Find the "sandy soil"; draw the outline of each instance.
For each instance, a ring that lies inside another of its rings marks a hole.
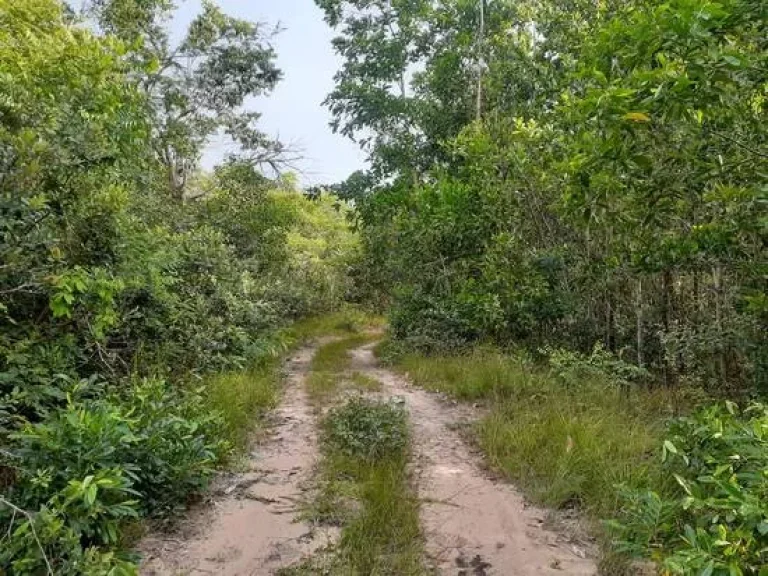
[[[383,383],[382,391],[371,394],[378,397],[401,397],[406,404],[412,421],[416,457],[412,468],[420,500],[429,566],[436,574],[458,576],[514,576],[595,575],[597,571],[585,548],[559,531],[548,530],[545,511],[527,504],[521,494],[508,484],[494,480],[482,466],[482,457],[471,450],[457,432],[457,423],[477,417],[476,412],[464,406],[450,405],[433,394],[410,386],[405,379],[377,365],[370,344],[352,351],[352,370],[361,372]],[[140,574],[156,576],[212,574],[230,576],[274,574],[279,568],[290,566],[332,543],[338,536],[338,529],[318,529],[300,521],[298,507],[315,464],[317,449],[315,422],[303,386],[315,348],[306,347],[286,363],[287,383],[282,403],[276,412],[273,438],[257,447],[250,459],[248,471],[220,479],[210,505],[202,507],[180,522],[175,534],[150,534],[138,548],[144,556]]]
[[[273,437],[255,449],[250,458],[247,472],[220,479],[212,504],[194,512],[181,523],[176,534],[154,534],[144,540],[138,549],[144,556],[140,574],[148,575],[212,574],[228,576],[273,574],[278,568],[289,566],[329,543],[334,534],[313,528],[297,520],[297,505],[301,497],[302,485],[311,472],[315,462],[316,448],[315,423],[302,386],[315,348],[307,347],[297,352],[286,364],[287,378],[283,400],[275,415],[276,424]]]
[[[372,352],[372,345],[354,351],[353,369],[367,374],[383,383],[382,394],[403,397],[411,417],[417,458],[415,473],[419,496],[422,502],[421,513],[430,562],[438,574],[462,576],[502,575],[507,576],[562,575],[584,576],[597,574],[596,567],[583,548],[562,534],[547,530],[544,525],[546,512],[529,505],[512,486],[495,481],[483,470],[480,458],[470,450],[457,432],[456,424],[465,414],[461,407],[452,408],[428,392],[409,386],[406,380],[378,366]]]

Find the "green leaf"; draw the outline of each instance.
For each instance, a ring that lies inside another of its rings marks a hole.
[[[624,114],[623,118],[630,121],[638,123],[645,123],[650,122],[651,118],[645,113],[641,112],[629,112]]]

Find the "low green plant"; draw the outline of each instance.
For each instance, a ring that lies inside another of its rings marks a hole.
[[[410,486],[407,467],[409,457],[407,416],[404,408],[400,403],[369,400],[361,397],[352,397],[340,406],[330,410],[323,420],[322,455],[319,473],[317,494],[308,511],[313,520],[342,527],[341,540],[333,550],[319,555],[287,572],[293,574],[331,573],[336,574],[370,574],[415,576],[426,573],[422,564],[423,542],[420,530],[418,501]]]
[[[8,527],[0,549],[0,569],[19,575],[48,573],[96,576],[137,574],[137,569],[131,560],[104,549],[118,544],[120,523],[138,517],[138,493],[130,488],[131,480],[119,468],[99,471],[80,480],[72,479],[65,488],[53,496],[33,515],[0,497],[0,522]],[[37,482],[46,482],[41,476]]]
[[[473,401],[480,400],[499,400],[510,397],[521,397],[538,387],[539,374],[533,371],[527,359],[522,356],[518,357],[505,355],[493,350],[476,349],[468,353],[456,356],[443,356],[427,357],[416,355],[405,355],[396,359],[396,366],[407,373],[416,384],[430,390],[444,393],[461,400]]]
[[[61,491],[73,479],[83,478],[109,468],[120,468],[131,480],[131,486],[141,494],[142,508],[146,515],[164,515],[183,502],[190,494],[204,489],[217,464],[229,449],[226,443],[219,439],[222,422],[219,415],[206,406],[204,398],[199,391],[182,392],[171,388],[162,380],[142,380],[131,388],[129,393],[102,400],[70,403],[68,407],[42,422],[28,425],[11,436],[20,473],[19,484],[14,490],[25,505],[40,503],[50,491]]]
[[[332,408],[324,422],[324,439],[333,449],[347,456],[371,462],[402,454],[407,446],[407,414],[402,405],[394,402],[382,402],[370,400],[363,397],[350,398],[343,406]]]
[[[221,440],[222,418],[207,406],[201,392],[175,389],[162,380],[140,380],[125,391],[110,393],[99,399],[76,399],[70,396],[68,404],[41,422],[28,424],[10,436],[7,454],[15,477],[9,488],[7,506],[0,506],[0,523],[7,527],[7,538],[0,556],[0,568],[16,574],[37,574],[47,556],[64,563],[57,574],[97,574],[105,566],[104,575],[112,569],[129,570],[129,565],[110,553],[121,545],[121,526],[142,516],[166,516],[177,510],[192,495],[204,490],[217,465],[229,450],[228,442]],[[76,567],[84,562],[93,564],[90,572]],[[37,543],[43,533],[50,541]]]
[[[754,402],[742,411],[733,403],[708,407],[689,417],[678,418],[671,422],[661,449],[665,472],[674,482],[675,490],[670,494],[661,494],[654,490],[642,491],[623,490],[622,513],[610,524],[619,550],[634,556],[648,558],[662,566],[666,573],[684,576],[764,576],[768,571],[768,406]]]
[[[238,450],[246,449],[249,437],[262,421],[267,411],[276,405],[280,376],[275,362],[270,362],[265,365],[244,371],[234,371],[212,376],[205,381],[205,395],[207,406],[222,415],[222,438]]]
[[[555,375],[563,382],[569,385],[578,386],[586,380],[601,380],[615,385],[626,386],[632,384],[642,384],[651,382],[651,374],[643,368],[624,361],[614,355],[603,346],[602,342],[597,341],[589,355],[562,348],[545,348],[540,351],[548,357],[550,366]]]

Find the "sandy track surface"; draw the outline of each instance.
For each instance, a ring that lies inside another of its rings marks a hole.
[[[212,574],[230,576],[273,574],[277,569],[291,565],[320,547],[327,545],[331,534],[297,521],[298,509],[303,484],[311,473],[315,462],[317,447],[314,419],[304,389],[304,382],[315,348],[305,346],[284,364],[287,373],[286,386],[280,407],[276,411],[273,437],[255,449],[250,458],[247,472],[220,479],[212,504],[193,513],[181,523],[176,534],[152,534],[141,543],[140,551],[144,556],[140,574],[158,576]]]
[[[510,485],[492,480],[483,469],[478,456],[472,453],[456,430],[457,421],[462,417],[461,408],[453,409],[429,392],[410,386],[405,379],[378,366],[372,352],[372,344],[353,351],[353,369],[364,373],[383,383],[382,395],[403,397],[410,414],[416,455],[415,473],[419,497],[421,501],[421,515],[430,563],[438,574],[461,576],[497,575],[502,576],[568,575],[585,576],[597,574],[597,569],[582,548],[562,535],[548,530],[544,526],[545,511],[527,504],[521,494]]]
[[[493,479],[482,466],[482,458],[464,443],[455,425],[474,416],[464,407],[449,405],[433,394],[411,386],[404,378],[378,365],[370,344],[352,351],[352,369],[380,381],[384,388],[373,396],[402,398],[409,410],[414,440],[414,480],[421,503],[421,514],[430,572],[455,576],[593,576],[598,570],[583,548],[562,534],[545,528],[546,511],[528,505],[516,488]],[[138,548],[144,557],[140,574],[151,576],[215,574],[224,576],[267,575],[294,564],[334,542],[339,530],[313,527],[301,521],[298,508],[317,459],[316,423],[303,386],[316,347],[304,347],[286,362],[287,381],[281,405],[276,411],[273,436],[251,453],[248,472],[222,477],[217,483],[211,505],[201,507],[179,523],[176,533],[149,535]]]

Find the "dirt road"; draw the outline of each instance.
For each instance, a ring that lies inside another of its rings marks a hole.
[[[197,511],[179,525],[179,535],[152,535],[141,544],[140,551],[145,555],[140,574],[158,576],[212,574],[225,576],[270,575],[280,568],[290,565],[328,543],[331,535],[298,521],[298,506],[303,484],[311,473],[316,453],[316,439],[314,419],[303,386],[315,348],[305,347],[293,355],[285,365],[286,385],[282,401],[274,416],[275,424],[273,436],[251,453],[246,472],[230,476],[219,482],[212,506]]]
[[[369,345],[354,351],[353,368],[378,380],[384,385],[383,394],[404,398],[410,415],[417,458],[415,465],[423,528],[430,562],[438,574],[462,576],[499,575],[504,576],[563,575],[585,576],[596,574],[596,567],[581,548],[543,527],[546,512],[526,504],[525,500],[512,486],[492,480],[482,468],[479,457],[471,452],[456,430],[457,421],[464,416],[460,408],[453,409],[428,392],[411,386],[401,377],[387,370],[379,368]]]
[[[467,410],[449,406],[432,394],[410,386],[404,378],[378,366],[370,344],[352,351],[352,369],[381,382],[384,388],[375,395],[403,398],[410,414],[416,458],[413,464],[413,477],[421,504],[421,516],[428,557],[426,561],[430,573],[455,576],[552,576],[559,575],[586,576],[598,573],[594,563],[580,546],[544,527],[545,511],[527,504],[513,486],[492,479],[482,467],[481,457],[469,449],[454,426]],[[285,364],[288,375],[283,401],[276,412],[274,436],[251,455],[248,471],[228,477],[220,486],[212,506],[192,514],[175,536],[154,535],[146,539],[139,549],[146,555],[140,571],[144,575],[212,574],[230,576],[274,574],[277,569],[289,566],[334,541],[337,534],[301,523],[297,506],[312,470],[317,453],[316,424],[303,387],[315,348],[305,347]]]

